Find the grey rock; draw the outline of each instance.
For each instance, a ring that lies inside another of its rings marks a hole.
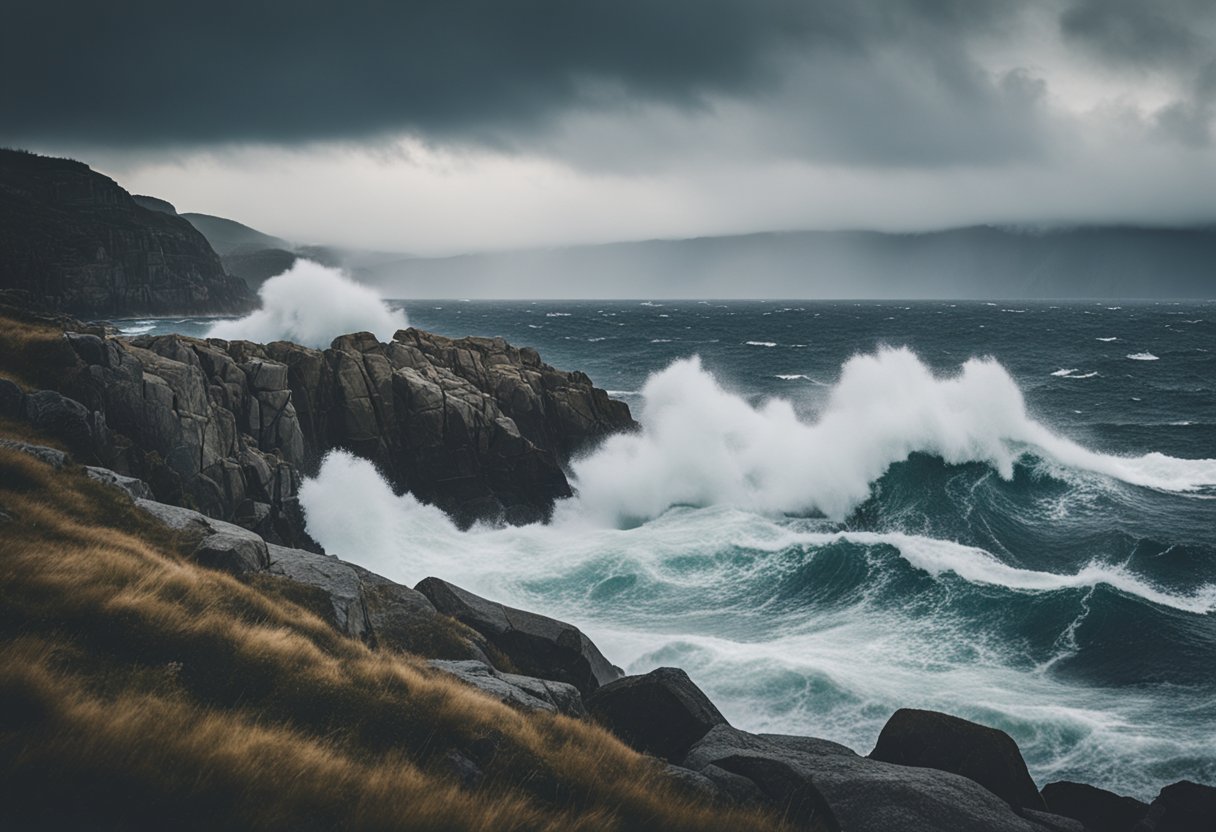
[[[119,489],[125,492],[133,499],[150,499],[152,494],[146,483],[139,479],[122,475],[112,470],[95,466],[85,466],[85,472],[90,478],[102,483]]]
[[[934,769],[902,766],[861,757],[834,743],[814,744],[761,737],[720,724],[709,731],[691,750],[681,765],[704,773],[711,765],[748,778],[757,784],[769,803],[781,808],[780,800],[793,800],[814,808],[814,795],[792,791],[794,774],[807,781],[822,799],[840,828],[854,832],[885,832],[898,829],[907,832],[1042,832],[1041,826],[1017,815],[1007,803],[966,777]]]
[[[358,638],[365,638],[370,630],[362,601],[362,584],[355,567],[332,556],[272,544],[268,546],[270,562],[268,571],[296,582],[322,590],[329,598],[332,606],[332,622],[340,632]]]
[[[637,676],[629,676],[604,684],[588,696],[586,703],[589,712],[633,748],[672,761],[683,759],[690,747],[715,726],[727,724],[725,718],[682,669],[665,667]]]
[[[53,390],[41,390],[24,395],[23,411],[24,419],[37,428],[62,441],[76,453],[86,453],[93,448],[93,420],[89,409],[80,403]]]
[[[1130,832],[1149,810],[1149,805],[1133,798],[1119,795],[1090,785],[1066,781],[1048,783],[1041,792],[1048,810],[1053,813],[1075,819],[1094,832]]]
[[[1052,813],[1028,809],[1024,809],[1020,811],[1021,816],[1050,832],[1090,832],[1086,825],[1075,819]]]
[[[1014,806],[1043,811],[1046,807],[1015,742],[1006,732],[946,714],[918,709],[899,709],[886,723],[870,756],[876,760],[903,765],[934,768],[955,773],[974,780]]]
[[[413,589],[396,583],[358,566],[353,566],[361,584],[361,596],[371,641],[377,648],[401,650],[430,658],[445,659],[475,659],[489,662],[481,649],[463,633],[475,635],[474,631],[454,632],[459,629],[464,630],[450,618],[439,613],[425,596]]]
[[[503,673],[482,662],[474,660],[455,661],[433,660],[429,664],[433,667],[451,675],[507,704],[525,711],[542,711],[579,717],[586,716],[581,697],[572,685],[517,674]]]
[[[0,417],[15,420],[24,418],[24,402],[25,394],[17,384],[7,379],[0,378]]]
[[[1216,832],[1216,787],[1185,781],[1180,781],[1164,788],[1152,802],[1146,815],[1134,828],[1134,832]]]
[[[664,772],[678,783],[687,792],[697,797],[711,799],[722,799],[721,791],[718,785],[703,773],[697,772],[672,764],[667,764],[664,768]]]
[[[621,677],[623,673],[609,662],[592,642],[575,626],[550,618],[510,607],[485,599],[440,579],[431,577],[423,580],[415,588],[429,599],[438,611],[453,617],[482,634],[490,644],[502,652],[520,672],[573,685],[582,695],[588,695],[602,685]]]
[[[58,470],[62,469],[69,462],[69,456],[65,452],[49,447],[21,441],[0,438],[0,448],[6,448],[30,455]]]
[[[192,555],[193,559],[205,566],[237,574],[266,570],[270,564],[267,545],[260,537],[241,536],[220,532],[208,536],[199,543]]]

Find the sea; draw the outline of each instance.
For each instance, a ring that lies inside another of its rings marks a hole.
[[[432,574],[493,598],[575,623],[615,662],[633,674],[670,664],[685,669],[733,724],[745,730],[825,737],[868,754],[885,721],[901,706],[940,710],[1003,729],[1017,741],[1037,783],[1073,779],[1147,800],[1176,779],[1216,783],[1216,304],[1191,302],[450,301],[397,301],[412,325],[449,336],[501,336],[514,345],[534,347],[554,367],[581,370],[631,408],[643,431],[609,439],[570,462],[576,496],[558,505],[547,525],[458,529],[436,510],[391,491],[368,462],[333,453],[301,495],[311,532],[333,553],[411,585]],[[213,319],[115,321],[126,334],[207,333]]]

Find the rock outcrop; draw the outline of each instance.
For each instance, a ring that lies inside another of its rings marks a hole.
[[[952,772],[974,780],[1015,807],[1041,811],[1046,808],[1015,741],[1005,732],[946,714],[916,709],[899,709],[886,723],[870,755],[872,759],[908,766],[928,767]]]
[[[1152,802],[1145,817],[1133,828],[1134,832],[1216,832],[1216,787],[1183,780],[1165,787]]]
[[[1048,784],[1040,791],[1049,812],[1075,819],[1094,832],[1132,832],[1136,825],[1147,814],[1149,806],[1141,801],[1082,783],[1061,781]]]
[[[516,668],[523,673],[571,684],[585,697],[601,686],[622,677],[623,672],[611,664],[591,641],[577,627],[557,620],[490,601],[437,578],[429,577],[420,582],[415,588],[427,597],[440,612],[449,615],[478,632]]]
[[[430,666],[454,676],[463,682],[479,689],[497,699],[524,711],[543,711],[577,717],[586,717],[583,701],[577,689],[568,684],[525,675],[500,672],[484,662],[473,660],[456,661],[442,660],[432,660]]]
[[[674,762],[681,760],[692,746],[715,726],[726,724],[726,720],[710,700],[691,680],[684,670],[664,666],[641,676],[627,676],[601,686],[587,698],[587,708],[591,714],[634,748]]]
[[[242,279],[228,275],[206,239],[188,221],[163,210],[153,210],[140,203],[112,180],[75,161],[45,157],[18,151],[0,150],[0,289],[22,289],[46,307],[84,316],[119,316],[139,314],[240,312],[252,308],[256,300]]]
[[[562,467],[569,454],[611,432],[636,428],[626,405],[611,399],[582,373],[562,372],[543,363],[533,349],[516,349],[500,339],[448,339],[409,328],[383,344],[366,332],[342,336],[323,351],[280,341],[265,345],[172,335],[124,339],[69,321],[54,376],[58,390],[27,391],[0,378],[0,415],[28,422],[65,443],[79,458],[145,481],[158,501],[185,506],[254,530],[271,542],[297,548],[318,548],[305,536],[296,494],[302,478],[315,473],[325,453],[340,448],[372,461],[394,486],[447,511],[462,525],[481,519],[529,522],[547,517],[555,501],[572,493]]]

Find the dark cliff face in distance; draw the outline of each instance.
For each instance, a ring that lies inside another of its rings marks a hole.
[[[116,183],[79,162],[0,149],[0,289],[22,289],[42,305],[76,315],[95,317],[153,314],[242,312],[255,306],[255,298],[243,280],[226,273],[221,262],[204,237],[189,222],[175,215],[168,203],[149,209],[147,197],[142,204]]]
[[[412,329],[400,331],[390,343],[380,343],[369,332],[342,336],[324,351],[279,341],[265,345],[170,336],[121,339],[68,325],[68,333],[49,325],[47,339],[58,341],[55,391],[36,392],[0,379],[0,404],[11,418],[22,418],[65,439],[77,454],[148,482],[156,498],[254,529],[276,543],[307,545],[294,499],[302,478],[316,472],[326,451],[344,449],[373,462],[396,488],[442,508],[463,525],[484,518],[526,523],[547,517],[555,500],[572,494],[562,466],[571,453],[609,433],[635,428],[627,406],[593,385],[585,373],[560,371],[543,363],[535,350],[514,348],[501,339],[470,338],[453,340]]]

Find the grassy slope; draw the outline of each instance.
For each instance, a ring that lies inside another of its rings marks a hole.
[[[145,518],[121,493],[92,482],[78,470],[56,471],[30,457],[0,448],[0,827],[181,828],[656,829],[760,829],[779,825],[770,816],[698,805],[675,790],[653,761],[636,754],[594,725],[563,717],[524,715],[426,669],[415,657],[374,651],[335,632],[320,619],[262,582],[249,584],[193,564],[182,554],[192,545]],[[477,760],[487,778],[475,791],[460,788],[445,755],[454,748]]]

